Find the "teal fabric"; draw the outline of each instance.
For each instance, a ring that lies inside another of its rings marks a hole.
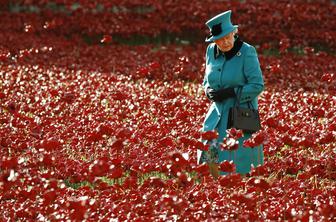
[[[208,45],[206,53],[206,68],[203,83],[204,90],[208,87],[215,89],[230,87],[234,87],[235,92],[237,93],[239,87],[242,87],[242,91],[240,105],[242,107],[248,107],[248,102],[252,103],[254,108],[258,108],[258,96],[264,89],[264,83],[256,50],[253,46],[244,42],[239,52],[234,57],[229,60],[225,60],[225,56],[221,55],[215,59],[214,52],[215,42]],[[242,146],[243,141],[251,137],[251,134],[244,134],[244,137],[239,140],[239,148],[235,151],[223,151],[219,150],[219,162],[226,160],[233,160],[236,166],[237,172],[243,174],[248,173],[251,169],[251,164],[255,166],[263,164],[263,149],[262,145],[254,148],[246,148]],[[214,102],[210,105],[203,124],[202,130],[205,131],[217,130],[219,134],[217,141],[221,142],[226,135],[228,117],[229,109],[234,106],[235,98],[230,98],[221,102]],[[198,151],[198,163],[201,163],[201,156],[203,151]]]

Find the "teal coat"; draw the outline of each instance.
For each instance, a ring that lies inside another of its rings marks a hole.
[[[244,41],[239,50],[233,51],[234,53],[230,58],[221,54],[214,43],[209,44],[206,51],[206,67],[203,85],[204,90],[208,87],[215,89],[230,87],[233,87],[237,95],[238,87],[242,87],[242,91],[240,105],[242,107],[248,107],[248,102],[252,102],[254,108],[258,108],[258,95],[264,90],[264,83],[256,50],[255,48]],[[239,148],[235,151],[219,151],[219,162],[226,160],[233,160],[235,164],[238,173],[245,173],[249,172],[251,168],[251,163],[255,166],[263,164],[263,147],[246,148],[242,146],[243,141],[251,137],[251,134],[245,133],[243,138],[239,139]],[[205,131],[217,130],[219,134],[218,142],[222,141],[226,134],[229,109],[234,106],[235,98],[230,98],[220,102],[212,102],[206,115],[203,125],[202,130]],[[198,163],[200,163],[200,157],[203,151],[198,150]]]

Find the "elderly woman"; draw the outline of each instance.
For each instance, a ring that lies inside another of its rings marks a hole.
[[[254,47],[244,42],[236,35],[238,26],[231,24],[231,9],[218,15],[206,22],[206,25],[210,28],[211,35],[206,38],[206,42],[210,42],[206,51],[206,69],[203,84],[206,96],[212,103],[207,113],[204,121],[202,131],[209,131],[215,130],[219,133],[216,141],[204,141],[211,144],[209,151],[204,151],[198,150],[198,163],[208,162],[211,173],[216,177],[220,174],[225,174],[225,172],[219,172],[217,165],[224,160],[233,161],[236,167],[236,172],[242,174],[250,173],[251,165],[255,167],[263,164],[263,147],[261,146],[250,148],[243,147],[243,141],[251,137],[251,134],[244,132],[243,137],[239,139],[239,145],[238,149],[233,151],[223,150],[219,149],[219,143],[221,143],[226,136],[228,121],[229,109],[234,106],[239,90],[241,90],[240,107],[247,107],[250,102],[256,110],[258,106],[258,95],[264,90],[264,83],[256,51]]]

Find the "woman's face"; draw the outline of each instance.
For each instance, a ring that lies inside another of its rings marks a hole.
[[[215,44],[219,47],[221,51],[226,52],[232,49],[234,44],[234,32],[232,32],[223,37],[217,40],[214,40]]]

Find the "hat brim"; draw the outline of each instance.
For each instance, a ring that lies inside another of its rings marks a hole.
[[[207,37],[206,36],[205,42],[211,42],[215,40],[219,39],[225,36],[233,31],[238,28],[238,25],[233,25],[231,29],[229,29],[224,32],[223,32],[219,35],[215,36],[211,35]]]

